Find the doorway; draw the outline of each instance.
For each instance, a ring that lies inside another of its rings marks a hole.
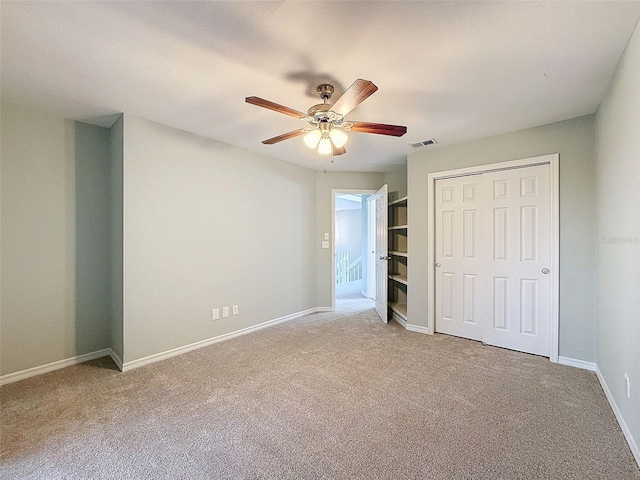
[[[371,211],[371,198],[375,199],[375,192],[366,190],[333,190],[333,197],[333,296],[333,308],[337,311],[357,311],[370,309],[374,307],[375,294],[375,262],[371,263],[375,257],[375,200]]]
[[[488,344],[549,357],[551,361],[558,361],[558,345],[559,258],[558,249],[558,154],[429,175],[428,190],[434,206],[429,211],[429,226],[433,232],[428,249],[428,273],[431,280],[429,322],[432,331],[483,341]]]

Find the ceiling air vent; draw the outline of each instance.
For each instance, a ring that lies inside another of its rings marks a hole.
[[[430,145],[437,144],[437,142],[434,138],[422,141],[413,143],[410,144],[411,147],[416,148],[417,148]]]

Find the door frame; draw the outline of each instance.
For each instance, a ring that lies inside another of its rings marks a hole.
[[[332,189],[331,192],[331,257],[332,268],[331,283],[331,290],[332,302],[331,311],[335,311],[336,305],[335,292],[336,286],[336,256],[335,233],[335,215],[336,211],[335,206],[335,199],[336,195],[341,194],[368,195],[375,195],[378,190],[350,189]]]
[[[429,173],[427,177],[427,198],[431,204],[427,210],[428,245],[427,250],[427,277],[430,284],[427,289],[427,300],[429,306],[427,312],[427,327],[430,334],[435,333],[435,210],[435,184],[436,180],[526,167],[549,164],[550,173],[551,242],[550,248],[551,252],[550,305],[550,361],[558,364],[559,354],[559,287],[560,273],[559,250],[560,242],[559,233],[560,229],[559,200],[559,154],[556,153],[510,161],[494,163],[452,170],[441,171]]]

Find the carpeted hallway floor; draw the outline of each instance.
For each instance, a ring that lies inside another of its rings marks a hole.
[[[407,332],[394,322],[384,326],[370,309],[312,315],[121,374],[106,358],[1,387],[1,422],[0,479],[531,479],[640,479],[640,473],[594,373],[551,363],[546,359],[486,346],[476,342],[441,335],[431,336]]]

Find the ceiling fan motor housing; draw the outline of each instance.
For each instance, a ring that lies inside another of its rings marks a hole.
[[[325,103],[315,105],[309,108],[305,120],[314,126],[318,126],[322,122],[327,122],[334,126],[340,126],[344,117],[331,110],[332,104],[327,103],[334,91],[334,87],[329,84],[322,84],[317,87],[317,91]]]
[[[328,112],[330,111],[332,104],[318,104],[311,107],[309,109],[307,112],[308,118],[309,123],[316,124],[324,120],[328,120],[330,118]]]

